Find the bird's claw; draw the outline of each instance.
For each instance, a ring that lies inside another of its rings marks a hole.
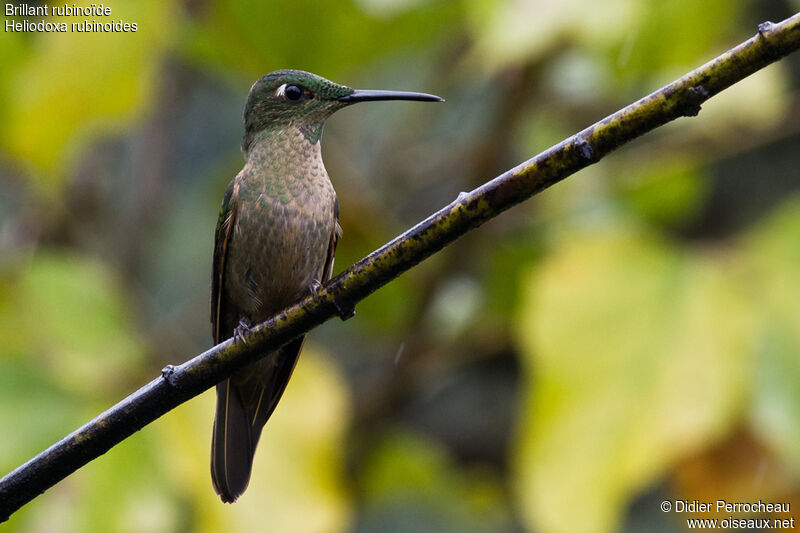
[[[251,324],[246,318],[242,318],[234,329],[233,334],[234,342],[241,342],[245,344],[248,344],[246,337],[250,332],[251,328]]]
[[[322,289],[322,284],[319,280],[314,278],[309,286],[309,290],[311,294],[313,299],[318,303],[320,299],[320,293]]]

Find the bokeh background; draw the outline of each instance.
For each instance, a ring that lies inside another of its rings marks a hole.
[[[687,516],[659,510],[662,499],[790,502],[800,510],[800,60],[797,53],[712,99],[698,116],[660,129],[488,223],[365,300],[349,322],[331,321],[312,332],[289,389],[263,435],[250,488],[235,506],[221,505],[211,487],[208,463],[215,394],[210,391],[173,411],[45,493],[0,526],[7,532],[156,532],[285,531],[304,533],[373,532],[681,532]],[[339,1],[111,0],[112,19],[138,23],[137,33],[1,34],[0,43],[0,471],[4,474],[159,374],[164,364],[180,362],[211,346],[208,305],[213,233],[223,189],[240,167],[241,110],[254,79],[277,68],[304,68],[355,87],[427,91],[444,96],[447,104],[373,103],[346,109],[329,120],[323,141],[324,160],[339,194],[344,232],[335,267],[340,271],[457,196],[750,37],[762,20],[780,21],[800,9],[798,0],[513,0],[343,0]]]

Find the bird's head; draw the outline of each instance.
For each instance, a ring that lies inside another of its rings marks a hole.
[[[297,70],[278,70],[264,76],[254,83],[250,90],[244,111],[245,133],[242,149],[246,150],[259,132],[272,129],[299,128],[307,140],[313,144],[319,141],[325,120],[336,111],[351,104],[365,101],[390,100],[444,101],[439,97],[424,93],[392,91],[356,90],[344,85],[339,85],[324,78],[308,72]]]

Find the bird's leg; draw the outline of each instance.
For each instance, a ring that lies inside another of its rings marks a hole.
[[[243,342],[244,344],[248,344],[245,336],[250,333],[251,325],[250,320],[246,317],[242,317],[239,322],[237,326],[234,328],[233,333],[234,342]]]

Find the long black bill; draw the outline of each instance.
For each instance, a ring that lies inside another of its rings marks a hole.
[[[423,101],[440,102],[444,102],[443,98],[434,95],[423,93],[398,91],[376,90],[355,90],[350,94],[337,99],[342,102],[353,103],[369,101],[404,100]]]

